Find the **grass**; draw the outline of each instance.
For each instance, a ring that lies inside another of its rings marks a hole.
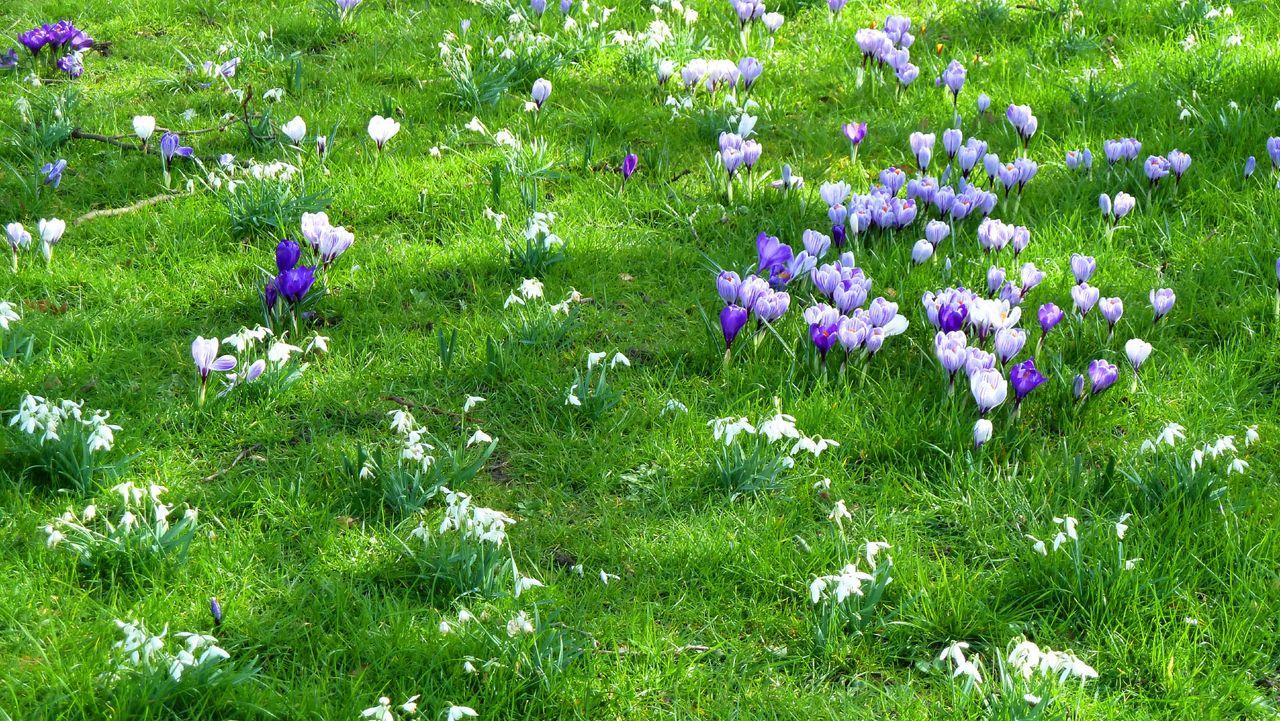
[[[788,163],[807,180],[804,204],[763,189],[727,205],[706,174],[721,124],[671,114],[641,53],[559,30],[552,46],[497,67],[478,91],[450,80],[435,45],[465,17],[478,58],[489,34],[510,34],[507,6],[369,0],[344,24],[322,2],[18,0],[0,8],[6,34],[66,16],[111,48],[87,55],[73,123],[88,132],[126,135],[139,112],[182,130],[209,127],[240,106],[222,87],[191,89],[184,61],[242,56],[233,88],[286,88],[283,100],[254,102],[277,123],[301,114],[313,134],[337,129],[326,165],[271,142],[256,147],[242,127],[184,138],[201,155],[295,161],[357,241],[334,269],[315,324],[331,345],[296,385],[278,397],[239,395],[198,408],[188,345],[197,334],[225,336],[260,319],[258,288],[276,239],[263,231],[236,238],[228,211],[212,192],[180,193],[193,166],[176,167],[177,199],[70,226],[49,270],[32,254],[0,286],[35,340],[32,358],[0,365],[0,408],[13,409],[27,392],[111,410],[133,482],[166,485],[171,501],[200,508],[203,527],[186,560],[95,572],[45,547],[45,523],[99,495],[59,493],[6,431],[0,473],[0,718],[355,718],[384,694],[397,703],[415,694],[432,718],[452,703],[475,707],[483,718],[987,718],[933,660],[953,640],[968,640],[993,678],[996,658],[1018,635],[1080,655],[1100,678],[1066,686],[1051,711],[1077,719],[1272,718],[1280,697],[1280,536],[1274,472],[1280,324],[1273,312],[1280,203],[1263,146],[1276,127],[1276,7],[1242,1],[1231,17],[1208,21],[1201,2],[901,3],[892,9],[913,18],[920,78],[903,96],[857,83],[854,29],[882,19],[888,8],[853,1],[832,30],[823,3],[787,2],[774,50],[752,47],[767,67],[754,94],[765,170]],[[826,179],[846,178],[859,193],[883,166],[909,163],[908,133],[947,127],[951,102],[931,82],[952,57],[970,68],[960,103],[966,131],[1011,154],[1015,138],[999,113],[975,118],[975,94],[1033,106],[1041,125],[1030,152],[1041,168],[1013,216],[1003,202],[995,215],[1032,228],[1027,258],[1049,274],[1024,307],[1070,306],[1071,252],[1097,256],[1095,284],[1127,305],[1113,341],[1098,321],[1065,328],[1041,358],[1050,382],[1030,396],[1016,425],[998,413],[996,439],[973,453],[968,394],[946,401],[918,297],[954,282],[981,285],[989,263],[964,225],[950,267],[909,263],[918,228],[869,242],[857,262],[912,323],[905,335],[890,339],[862,378],[821,377],[790,358],[806,291],[759,349],[740,344],[727,367],[702,317],[718,312],[710,267],[747,268],[761,229],[798,246],[801,231],[828,225],[815,189]],[[481,426],[500,442],[485,469],[463,490],[518,519],[508,539],[520,569],[547,584],[519,599],[461,597],[422,578],[400,543],[417,520],[398,517],[342,469],[358,445],[393,448],[386,413],[406,405],[437,438],[455,441]],[[551,168],[537,171],[538,209],[552,211],[569,257],[542,275],[548,298],[586,295],[566,336],[543,344],[504,343],[505,299],[519,284],[486,207],[522,228],[527,212],[503,151],[463,127],[472,117],[528,140],[527,90],[539,75],[555,83],[539,124]],[[83,139],[33,153],[12,99],[4,104],[0,221],[71,218],[165,193],[158,158]],[[236,659],[261,666],[251,684],[149,704],[144,688],[99,680],[113,666],[114,618],[215,634]],[[803,430],[842,445],[798,464],[779,491],[733,498],[717,483],[709,418],[771,414],[777,400]],[[1171,421],[1185,425],[1190,445],[1257,424],[1261,440],[1221,501],[1147,502],[1124,472],[1152,468],[1137,447]],[[816,647],[808,584],[859,556],[862,539],[889,540],[895,569],[879,626]],[[437,631],[465,605],[498,629],[518,607],[536,612],[585,651],[558,673],[539,673],[503,641]],[[1178,147],[1195,159],[1176,194],[1167,182],[1149,200],[1140,182],[1107,174],[1101,141],[1130,135],[1156,154]],[[1127,380],[1077,410],[1070,403],[1070,378],[1098,356],[1125,366],[1123,340],[1137,335],[1157,348],[1135,390]],[[670,58],[740,56],[735,22],[725,3],[691,0],[701,18],[671,41]],[[564,405],[588,351],[625,352],[632,365],[609,372],[619,405],[591,420]],[[1061,516],[1080,518],[1083,576],[1062,552],[1042,559],[1025,535],[1050,541]],[[1106,239],[1094,198],[1125,189],[1140,201],[1124,227]],[[69,161],[61,188],[32,199],[17,176],[58,157]],[[1132,512],[1125,552],[1142,560],[1128,575],[1103,572],[1115,555],[1114,521]],[[38,104],[69,86],[23,84],[24,72],[0,77],[9,97]],[[363,131],[368,117],[392,112],[403,128],[380,155]],[[642,32],[654,15],[639,3],[619,8],[605,28]],[[1146,296],[1155,286],[1175,289],[1177,306],[1153,331]],[[852,167],[839,123],[865,119],[871,131]],[[1091,147],[1096,169],[1087,179],[1065,170],[1065,150]],[[621,159],[637,152],[640,170],[619,194]],[[852,510],[841,534],[826,518],[838,498]],[[461,670],[467,656],[504,661],[473,676]],[[455,355],[442,363],[437,333],[458,333]],[[468,394],[486,397],[460,428],[457,413]],[[225,622],[214,630],[207,599],[220,598]],[[1251,182],[1240,179],[1245,156],[1262,159]],[[669,398],[684,402],[689,413],[662,413]],[[506,362],[485,357],[489,338]]]

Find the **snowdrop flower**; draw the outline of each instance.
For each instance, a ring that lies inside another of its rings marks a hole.
[[[439,633],[442,635],[447,635],[452,632],[452,628],[445,619],[441,621],[438,627]]]
[[[417,701],[420,697],[420,693],[411,697],[404,703],[400,707],[403,712],[411,715],[416,713],[418,709],[418,705]]]
[[[376,144],[379,151],[381,152],[385,144],[400,131],[400,124],[392,118],[385,118],[379,115],[375,115],[370,119],[367,130],[370,137]]]
[[[852,520],[852,515],[848,510],[844,500],[841,499],[836,501],[832,511],[828,514],[827,518],[841,528],[844,519]]]
[[[625,355],[620,352],[616,352],[610,361],[610,369],[620,364],[630,368],[630,360]]]
[[[286,91],[282,88],[277,87],[268,90],[263,93],[263,98],[277,102],[283,99]]]
[[[837,447],[841,444],[833,440],[821,438],[800,437],[796,442],[790,451],[790,455],[794,455],[802,451],[807,451],[811,453],[816,457],[825,451],[828,447]]]
[[[488,131],[482,121],[477,117],[474,116],[464,127],[466,129],[484,136],[488,136]]]
[[[519,597],[525,591],[532,588],[544,587],[544,584],[539,580],[529,577],[521,575],[517,580],[515,585],[514,596]]]
[[[886,542],[881,541],[877,542],[867,541],[865,547],[865,556],[868,564],[872,569],[876,569],[876,559],[879,553],[883,551],[892,549],[892,545]]]
[[[589,352],[587,366],[588,370],[593,368],[604,360],[607,356],[607,352]]]
[[[396,721],[390,706],[391,702],[389,698],[385,697],[380,697],[376,706],[364,710],[361,714],[361,718],[372,719],[375,721]]]
[[[1048,552],[1045,542],[1031,535],[1027,535],[1026,537],[1033,542],[1033,550],[1043,556],[1047,556]]]
[[[774,443],[784,438],[798,439],[801,435],[796,427],[794,417],[780,413],[759,425],[759,433],[764,435],[769,443]]]
[[[660,416],[664,416],[669,413],[688,413],[688,407],[677,399],[668,399],[664,405],[663,409],[660,413]]]
[[[1204,454],[1202,450],[1197,448],[1193,450],[1190,456],[1189,465],[1192,472],[1197,471],[1195,470],[1204,463]]]
[[[0,302],[0,328],[6,331],[10,329],[12,322],[20,321],[20,315],[14,309],[13,305],[8,302]]]
[[[1245,446],[1248,447],[1259,440],[1259,436],[1256,425],[1252,425],[1247,428],[1245,434]]]
[[[1131,517],[1131,513],[1124,513],[1116,523],[1115,526],[1116,533],[1118,540],[1123,540],[1129,527],[1125,522]]]
[[[486,400],[485,398],[477,396],[467,396],[464,402],[463,409],[464,413],[470,412],[476,405]]]
[[[294,145],[298,145],[305,136],[307,131],[307,127],[305,121],[299,116],[295,116],[292,120],[281,126],[281,132],[292,141]]]
[[[1138,563],[1144,559],[1141,557],[1131,559],[1127,559],[1124,564],[1124,570],[1131,571],[1135,569]]]
[[[731,445],[740,433],[755,434],[756,430],[744,416],[738,419],[728,418],[722,418],[709,421],[708,425],[712,427],[715,440],[723,440],[726,446]]]
[[[481,430],[477,430],[469,439],[466,444],[469,447],[478,444],[484,444],[491,443],[493,439],[488,434]]]
[[[1239,458],[1235,458],[1228,467],[1228,476],[1232,473],[1238,473],[1243,474],[1249,465],[1244,459]]]
[[[133,116],[132,123],[135,134],[140,140],[144,144],[151,138],[155,131],[156,127],[156,120],[154,116]]]
[[[576,391],[576,384],[575,384],[566,398],[565,405],[576,406],[581,406],[582,404],[580,398],[572,391]]]
[[[277,365],[282,365],[287,362],[293,353],[301,353],[302,349],[297,346],[289,344],[283,341],[276,341],[268,351],[267,358],[269,361]]]
[[[447,711],[447,721],[459,721],[465,717],[478,717],[478,713],[473,708],[464,706],[450,706]]]
[[[506,628],[509,637],[515,637],[524,634],[530,634],[535,631],[525,611],[521,611],[514,617],[508,621]]]
[[[608,573],[603,568],[600,572],[600,578],[603,584],[608,585],[609,580],[613,579],[617,580],[621,578],[617,575]]]
[[[1177,440],[1185,439],[1184,427],[1175,422],[1171,422],[1163,429],[1156,439],[1156,443],[1163,443],[1168,445],[1173,448]]]

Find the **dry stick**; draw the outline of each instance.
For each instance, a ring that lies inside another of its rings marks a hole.
[[[156,204],[177,198],[181,194],[174,193],[154,196],[140,201],[129,206],[92,211],[80,216],[73,222],[77,225],[100,217],[106,217],[126,214]]]

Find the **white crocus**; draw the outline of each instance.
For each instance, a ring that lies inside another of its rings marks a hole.
[[[291,140],[294,145],[298,145],[306,135],[307,131],[307,127],[305,121],[299,116],[295,116],[293,119],[281,126],[280,131]]]
[[[370,119],[367,130],[370,137],[376,144],[379,151],[381,151],[387,142],[399,132],[400,128],[400,124],[392,118],[385,118],[379,115],[375,115]]]

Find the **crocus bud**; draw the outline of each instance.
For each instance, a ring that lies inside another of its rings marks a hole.
[[[993,425],[989,419],[981,418],[975,424],[973,432],[974,443],[975,449],[980,448],[990,440],[993,434]]]

